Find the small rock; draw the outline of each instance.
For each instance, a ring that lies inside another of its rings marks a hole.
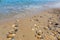
[[[37,26],[37,24],[34,24],[34,26]]]
[[[16,34],[9,33],[7,36],[8,39],[12,39],[15,35]]]
[[[60,35],[60,32],[58,32],[59,33]]]
[[[19,30],[17,29],[13,30],[16,32]]]
[[[18,25],[17,24],[13,24],[12,27],[18,27]]]
[[[58,37],[57,40],[60,40]]]
[[[34,24],[34,27],[37,29],[40,27],[36,24]]]
[[[54,23],[51,21],[47,22],[51,25]]]
[[[36,33],[36,34],[40,36],[43,32],[41,30],[37,30]]]
[[[57,23],[55,23],[55,25],[60,25]]]
[[[33,31],[36,29],[32,28]]]
[[[49,29],[47,28],[49,27],[44,27],[45,30]]]
[[[12,27],[15,27],[15,24],[13,24]]]
[[[16,27],[18,27],[17,23],[15,26]]]

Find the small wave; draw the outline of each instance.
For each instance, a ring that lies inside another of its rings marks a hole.
[[[5,15],[10,13],[13,13],[14,12],[14,13],[18,13],[21,12],[22,10],[24,10],[24,9],[31,9],[32,7],[33,9],[36,8],[36,9],[41,9],[42,10],[42,9],[45,9],[50,7],[57,7],[58,6],[60,7],[59,5],[60,5],[60,3],[56,3],[54,4],[54,2],[57,2],[57,0],[44,0],[44,1],[43,0],[12,0],[12,1],[11,0],[3,0],[0,2],[0,14],[5,14]],[[49,3],[51,3],[49,4]],[[58,0],[59,1],[59,0]],[[51,4],[51,5],[50,5]],[[53,5],[52,5],[53,4]]]
[[[48,4],[44,6],[48,6],[50,8],[60,8],[60,1],[58,2],[56,2],[52,4]]]

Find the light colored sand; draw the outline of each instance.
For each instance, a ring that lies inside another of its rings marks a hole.
[[[53,40],[57,40],[57,38],[51,34],[53,32],[51,31],[47,28],[49,18],[52,18],[54,22],[58,22],[59,23],[58,19],[57,14],[52,13],[47,11],[45,11],[41,13],[39,12],[36,13],[38,14],[31,16],[32,15],[27,15],[23,18],[19,18],[19,20],[18,18],[19,22],[17,22],[18,26],[18,31],[16,32],[16,36],[13,38],[16,40],[42,40],[42,39],[39,39],[37,38],[38,36],[36,33],[35,26],[34,25],[40,26],[36,29],[39,30],[40,30],[44,33],[42,34],[41,32],[41,34],[43,37],[44,35],[43,40]],[[7,33],[12,30],[13,30],[13,29],[12,25],[17,21],[14,19],[12,20],[7,21],[3,22],[0,22],[0,40],[9,40],[7,37]],[[48,29],[47,30],[43,29],[44,27]],[[37,37],[35,37],[35,35],[37,35]],[[29,12],[28,11],[28,13],[29,13]],[[52,28],[53,28],[53,27],[52,26]],[[47,33],[48,32],[50,33]]]

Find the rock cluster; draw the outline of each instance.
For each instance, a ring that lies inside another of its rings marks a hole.
[[[7,37],[8,39],[13,40],[14,40],[14,38],[18,30],[18,26],[17,22],[19,21],[16,21],[16,23],[12,25],[13,30],[9,32],[8,31]]]

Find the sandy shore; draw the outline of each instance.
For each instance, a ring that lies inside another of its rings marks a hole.
[[[14,40],[60,40],[60,9],[50,9],[42,12],[38,11],[36,12],[36,11],[27,11],[27,12],[23,12],[28,14],[22,14],[22,16],[19,15],[17,16],[18,18],[16,18],[15,17],[9,20],[6,21],[2,21],[2,22],[0,21],[0,40],[11,40],[11,39],[14,39]],[[15,34],[14,36],[9,36],[10,34],[12,35],[12,34]],[[32,13],[36,13],[34,16]],[[31,13],[30,15],[28,13]],[[9,37],[7,37],[8,35]],[[23,16],[23,17],[22,16]]]

